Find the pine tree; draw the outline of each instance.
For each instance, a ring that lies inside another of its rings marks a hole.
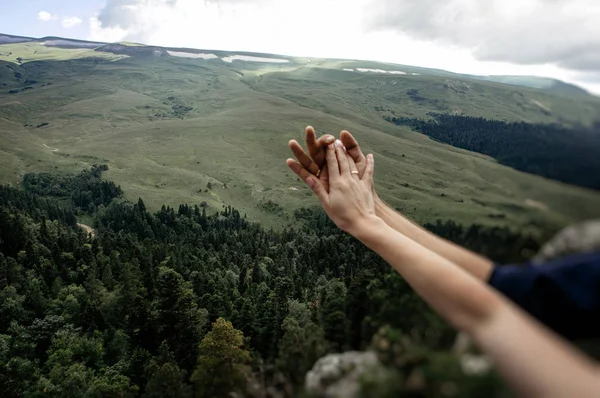
[[[158,356],[152,360],[148,366],[147,370],[151,375],[147,384],[144,390],[143,398],[187,398],[191,397],[191,390],[185,381],[186,372],[180,369],[175,362],[175,358],[170,350],[166,341],[162,341],[158,351]]]
[[[326,339],[331,343],[334,350],[338,351],[342,351],[348,343],[349,327],[349,323],[346,314],[346,287],[342,282],[334,280],[329,283],[326,289],[321,310],[321,315]]]
[[[234,392],[242,392],[245,388],[250,371],[250,354],[244,347],[244,337],[242,332],[233,328],[231,323],[222,318],[218,318],[212,325],[212,329],[202,340],[199,347],[199,354],[196,368],[190,380],[195,384],[195,394],[197,398],[216,398],[225,397]]]
[[[310,311],[306,305],[295,301],[289,301],[289,314],[284,320],[282,325],[283,335],[279,343],[279,349],[277,361],[278,366],[292,381],[296,385],[301,384],[307,371],[311,369],[315,362],[326,353],[326,342],[323,334],[323,330],[312,321]]]

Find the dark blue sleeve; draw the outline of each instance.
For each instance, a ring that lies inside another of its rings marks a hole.
[[[490,278],[490,284],[533,316],[558,333],[569,339],[583,339],[600,337],[600,253],[588,253],[575,255],[553,261],[540,265],[496,266]]]

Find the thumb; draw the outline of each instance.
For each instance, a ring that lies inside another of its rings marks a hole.
[[[374,158],[372,154],[368,154],[366,158],[366,166],[364,174],[362,178],[362,182],[363,180],[371,185],[373,185],[374,165]]]
[[[313,192],[318,198],[323,205],[328,203],[328,194],[326,190],[321,181],[312,175],[305,178],[305,183],[311,188]]]

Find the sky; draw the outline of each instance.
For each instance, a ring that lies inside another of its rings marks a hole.
[[[58,36],[106,42],[129,41],[155,45],[204,49],[257,52],[312,57],[363,59],[435,68],[470,74],[532,75],[552,77],[576,84],[600,95],[600,1],[594,0],[168,0],[0,0],[0,32],[35,37]]]

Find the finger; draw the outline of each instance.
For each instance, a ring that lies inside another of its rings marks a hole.
[[[315,176],[310,173],[303,167],[299,163],[292,159],[288,159],[287,162],[288,166],[308,185],[318,198],[323,205],[327,205],[328,194],[322,182]]]
[[[308,126],[305,131],[306,133],[306,142],[309,155],[319,168],[323,168],[325,164],[325,147],[329,144],[334,142],[335,138],[331,135],[327,134],[317,139],[315,130],[312,126]]]
[[[335,147],[334,143],[327,146],[326,154],[326,158],[328,171],[329,179],[332,183],[337,181],[340,175],[340,172],[336,156]]]
[[[335,150],[340,173],[342,176],[350,174],[350,168],[348,160],[349,157],[344,150],[342,142],[339,140],[335,140]]]
[[[311,126],[307,126],[305,130],[307,148],[312,157],[313,152],[317,146],[317,142],[316,133],[315,129]]]
[[[289,147],[298,161],[303,167],[311,172],[311,173],[316,175],[319,169],[319,167],[306,153],[300,144],[294,140],[289,141]]]
[[[349,165],[350,172],[353,178],[360,180],[360,176],[356,164],[352,158],[351,156],[347,156],[348,161]]]
[[[326,134],[318,138],[317,143],[320,149],[323,149],[328,145],[334,142],[335,141],[335,137],[334,136],[329,134]]]
[[[299,163],[296,161],[292,159],[288,159],[286,162],[289,168],[296,174],[304,181],[305,179],[313,174],[310,172]]]
[[[374,167],[374,158],[372,154],[369,154],[366,159],[367,164],[365,170],[365,172],[362,178],[362,180],[367,182],[371,184],[373,184]]]
[[[322,168],[325,164],[326,153],[326,148],[328,144],[334,143],[335,139],[333,135],[326,134],[317,140],[317,146],[314,150],[314,152],[309,152],[313,160],[318,166]]]
[[[360,148],[357,142],[350,132],[345,130],[341,132],[340,139],[346,149],[348,154],[352,157],[355,162],[357,163],[365,159],[365,157]]]

